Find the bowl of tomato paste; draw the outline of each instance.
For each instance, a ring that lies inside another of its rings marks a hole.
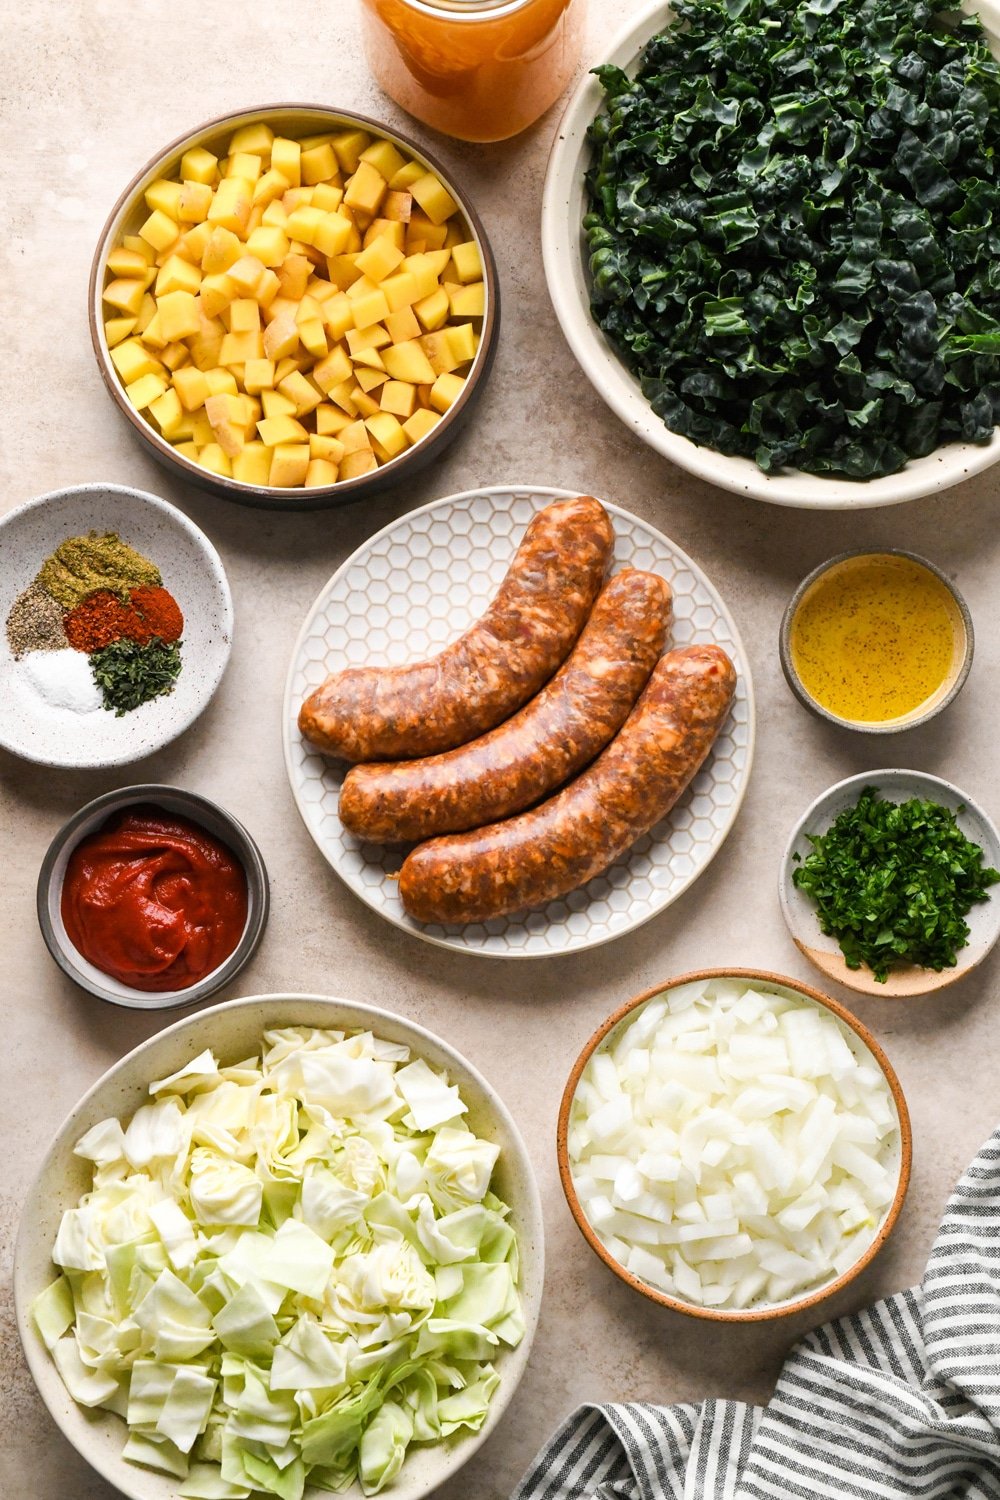
[[[113,791],[85,805],[65,824],[48,849],[37,880],[37,909],[42,935],[55,962],[78,985],[102,999],[138,1010],[188,1006],[207,998],[237,976],[255,952],[267,921],[270,885],[261,853],[251,835],[227,810],[200,794],[164,785],[138,785]]]

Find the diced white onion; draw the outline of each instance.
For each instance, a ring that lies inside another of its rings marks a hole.
[[[568,1146],[573,1183],[585,1215],[609,1253],[642,1282],[693,1304],[738,1310],[797,1298],[844,1274],[868,1248],[897,1187],[899,1155],[899,1120],[887,1079],[859,1038],[834,1015],[788,992],[732,979],[687,984],[649,1001],[594,1053],[581,1077],[571,1111]]]

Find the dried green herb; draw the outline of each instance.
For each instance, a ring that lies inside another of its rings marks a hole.
[[[96,682],[102,692],[104,708],[120,716],[159,696],[171,693],[181,669],[180,641],[167,643],[156,638],[142,645],[127,639],[118,640],[91,654],[90,660]]]
[[[646,46],[635,80],[610,64],[595,70],[606,93],[605,110],[590,127],[595,157],[586,178],[593,315],[635,373],[653,409],[669,429],[725,454],[750,456],[767,473],[790,467],[863,479],[886,474],[952,440],[986,443],[1000,417],[1000,72],[979,17],[913,0],[675,0],[675,19]]]
[[[142,585],[157,586],[163,582],[160,571],[154,564],[122,540],[116,532],[100,533],[92,531],[85,535],[74,536],[63,541],[45,561],[36,581],[66,609],[73,609],[92,592],[106,588],[127,603],[131,588]]]
[[[813,848],[793,874],[793,883],[816,902],[822,932],[837,939],[850,970],[868,964],[876,980],[884,983],[893,963],[911,963],[937,971],[955,965],[957,952],[967,944],[970,930],[964,918],[974,904],[988,900],[988,887],[1000,881],[1000,871],[983,865],[983,849],[962,833],[950,808],[917,797],[899,804],[881,798],[876,787],[865,787],[856,805],[843,811],[824,835],[806,835]]]

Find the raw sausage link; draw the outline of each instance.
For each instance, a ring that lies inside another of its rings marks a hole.
[[[340,793],[339,814],[344,827],[359,837],[385,843],[421,840],[439,834],[479,827],[530,806],[586,765],[617,734],[646,683],[664,646],[670,614],[671,589],[663,579],[651,573],[628,569],[613,577],[603,590],[574,649],[555,677],[514,716],[477,740],[441,755],[412,761],[356,766],[348,773]]]
[[[583,628],[602,585],[614,545],[613,528],[604,507],[591,496],[558,501],[539,512],[529,524],[509,570],[489,610],[466,633],[431,660],[400,667],[347,669],[334,674],[304,701],[298,725],[304,737],[324,751],[354,762],[396,760],[433,754],[464,743],[499,724],[537,692],[563,662]]]
[[[661,659],[639,701],[617,737],[574,782],[535,809],[471,832],[431,840],[412,851],[402,866],[398,885],[405,910],[415,921],[452,924],[486,921],[558,899],[604,871],[673,807],[705,759],[727,715],[735,689],[736,673],[726,653],[715,645],[693,645],[673,650]]]

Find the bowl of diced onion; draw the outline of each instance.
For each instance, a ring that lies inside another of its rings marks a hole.
[[[654,1302],[695,1317],[734,1322],[770,1319],[809,1309],[853,1281],[883,1246],[898,1218],[909,1182],[912,1142],[908,1111],[897,1076],[875,1039],[845,1007],[798,980],[751,969],[711,969],[686,974],[653,987],[621,1006],[589,1039],[569,1076],[559,1113],[557,1147],[562,1184],[573,1217],[591,1248],[622,1280]]]
[[[356,1001],[286,993],[227,1002],[182,1020],[138,1046],[99,1079],[60,1126],[24,1203],[12,1277],[18,1325],[30,1371],[53,1420],[91,1466],[130,1500],[210,1499],[259,1491],[318,1500],[334,1489],[351,1500],[380,1491],[396,1500],[418,1500],[455,1475],[497,1425],[524,1372],[537,1322],[543,1278],[543,1218],[530,1160],[513,1120],[486,1079],[446,1043],[407,1019]]]

